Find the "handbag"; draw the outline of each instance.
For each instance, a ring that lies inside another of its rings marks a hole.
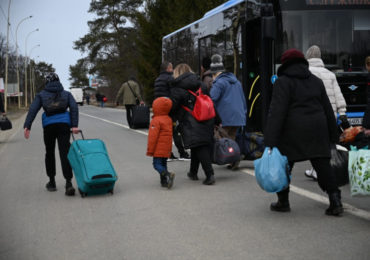
[[[350,186],[351,196],[362,195],[370,195],[370,152],[367,148],[359,149],[351,145],[351,151],[349,151],[348,169]]]
[[[345,147],[338,145],[332,145],[331,150],[331,155],[330,164],[332,169],[336,176],[338,186],[343,186],[349,183],[348,166],[348,155],[349,157],[348,151]]]
[[[3,116],[0,121],[0,126],[2,131],[3,129],[3,131],[12,129],[12,124],[10,120],[5,116]]]
[[[135,98],[136,105],[139,105],[140,103],[140,101],[137,95],[136,94],[132,89],[129,83],[129,81],[127,81],[127,83],[131,91]]]
[[[257,182],[262,189],[268,192],[274,193],[279,192],[285,189],[289,186],[290,180],[289,167],[288,160],[286,156],[281,155],[280,151],[275,147],[272,148],[266,147],[263,154],[261,158],[254,161],[255,175]]]
[[[261,157],[263,153],[265,148],[264,141],[264,137],[262,133],[260,132],[246,132],[246,128],[244,127],[240,127],[236,135],[235,141],[237,142],[243,155],[245,160],[253,160],[257,159]]]
[[[225,130],[220,127],[216,126],[214,130],[214,138],[215,140],[213,148],[212,159],[213,163],[220,165],[231,164],[235,162],[240,160],[240,150],[238,144],[233,140],[229,137]]]

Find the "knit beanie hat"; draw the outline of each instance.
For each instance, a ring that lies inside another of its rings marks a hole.
[[[224,65],[223,64],[221,55],[217,54],[214,54],[211,58],[210,70],[212,73],[223,72],[225,71]]]
[[[303,58],[304,60],[304,56],[303,53],[296,49],[292,48],[284,52],[281,57],[281,63],[283,64],[289,60],[297,58]]]
[[[46,77],[46,79],[45,77],[47,83],[55,81],[59,81],[59,78],[57,74],[53,72],[49,73]]]
[[[321,58],[321,53],[320,48],[316,45],[314,45],[310,47],[306,52],[306,59],[317,58]]]

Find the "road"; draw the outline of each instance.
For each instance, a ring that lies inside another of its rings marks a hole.
[[[58,259],[126,259],[185,259],[349,259],[364,260],[370,258],[370,197],[350,197],[348,184],[341,189],[346,211],[342,217],[330,217],[323,214],[329,203],[317,184],[303,175],[303,170],[309,167],[309,163],[299,163],[294,168],[290,199],[292,213],[278,213],[269,211],[269,204],[276,200],[275,195],[267,193],[260,189],[253,175],[253,164],[249,161],[242,161],[238,171],[231,171],[222,166],[215,166],[216,186],[204,186],[201,182],[204,178],[203,170],[199,172],[200,180],[195,182],[188,179],[186,175],[190,163],[185,161],[168,162],[169,169],[177,174],[172,191],[160,187],[158,174],[153,170],[151,158],[145,156],[147,139],[146,130],[128,130],[124,110],[83,105],[80,109],[80,127],[84,132],[86,138],[98,138],[104,140],[119,178],[116,184],[114,195],[105,195],[82,198],[78,195],[71,197],[64,196],[64,182],[58,161],[56,179],[58,191],[52,193],[45,190],[47,180],[44,164],[44,151],[40,112],[34,123],[29,141],[23,138],[22,122],[15,124],[14,133],[5,141],[0,141],[0,160],[1,170],[0,193],[0,259],[33,259],[37,260]]]

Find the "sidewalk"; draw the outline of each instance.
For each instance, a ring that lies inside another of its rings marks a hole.
[[[0,131],[0,147],[10,139],[19,129],[23,127],[23,125],[27,112],[28,111],[23,108],[20,109],[8,110],[7,116],[12,123],[12,129],[4,131]]]

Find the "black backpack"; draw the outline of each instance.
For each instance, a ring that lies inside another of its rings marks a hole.
[[[54,96],[48,98],[45,102],[43,106],[44,110],[45,110],[46,116],[51,116],[56,114],[63,113],[67,110],[68,104],[68,99],[62,97],[61,92],[57,92]]]

